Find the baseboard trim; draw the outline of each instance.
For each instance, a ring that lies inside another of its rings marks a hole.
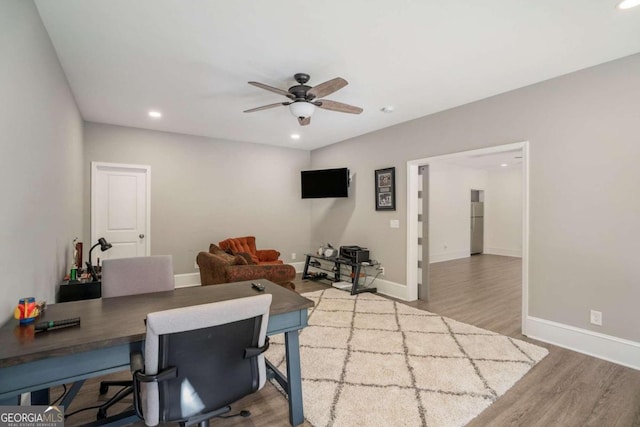
[[[375,281],[372,286],[376,287],[378,292],[385,295],[407,301],[407,287],[404,285],[378,278]],[[175,288],[180,288],[196,286],[200,286],[200,273],[187,273],[185,274],[178,274],[174,275],[175,279]],[[297,273],[302,273],[305,262],[289,263],[295,267]]]
[[[200,286],[201,283],[200,278],[200,273],[188,273],[184,274],[174,274],[175,282],[175,288],[179,288],[196,286]]]
[[[296,271],[296,273],[302,273],[304,269],[305,262],[293,262],[288,264],[294,267]]]
[[[515,257],[522,258],[522,250],[520,249],[495,248],[492,247],[488,247],[484,249],[483,254],[489,254],[503,256]]]
[[[402,284],[378,278],[370,285],[377,288],[377,293],[383,294],[395,298],[400,299],[404,301],[409,301],[407,298],[407,286]]]
[[[469,257],[470,255],[468,251],[460,251],[462,252],[457,252],[438,254],[429,254],[429,262],[430,264],[447,261]]]
[[[525,335],[531,338],[591,356],[611,362],[634,369],[640,370],[640,343],[616,337],[539,318],[528,316],[526,323],[526,331]]]

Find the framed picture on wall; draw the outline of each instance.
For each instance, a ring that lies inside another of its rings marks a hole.
[[[387,210],[394,211],[396,210],[395,191],[395,167],[380,169],[375,171],[375,195],[376,211],[382,211]]]

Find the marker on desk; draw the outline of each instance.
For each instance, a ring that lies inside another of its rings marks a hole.
[[[35,325],[35,331],[38,332],[46,331],[64,328],[68,327],[79,326],[80,324],[80,319],[79,317],[73,318],[54,321],[46,321],[40,322]]]

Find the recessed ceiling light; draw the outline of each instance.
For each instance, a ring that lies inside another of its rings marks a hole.
[[[149,117],[154,118],[160,118],[162,117],[162,113],[158,111],[149,111],[148,113]]]
[[[383,106],[380,111],[382,111],[384,113],[391,113],[393,112],[395,108],[392,106]]]
[[[299,140],[301,136],[298,134],[292,134],[290,135],[291,139],[295,140]]]
[[[503,167],[507,167],[509,165],[507,163],[503,163],[499,166]]]
[[[624,0],[619,3],[617,7],[620,9],[629,9],[637,6],[640,5],[640,0]]]

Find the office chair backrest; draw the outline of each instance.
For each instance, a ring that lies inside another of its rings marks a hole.
[[[255,296],[152,313],[147,316],[147,327],[144,362],[144,375],[160,374],[173,367],[177,368],[175,378],[154,382],[141,383],[142,406],[145,423],[150,427],[162,422],[184,420],[199,414],[206,414],[224,407],[237,400],[262,388],[266,379],[266,368],[263,354],[270,306],[272,297],[269,293]]]
[[[176,287],[173,272],[172,257],[168,255],[127,258],[104,260],[102,270],[102,297],[106,298],[172,290]]]

